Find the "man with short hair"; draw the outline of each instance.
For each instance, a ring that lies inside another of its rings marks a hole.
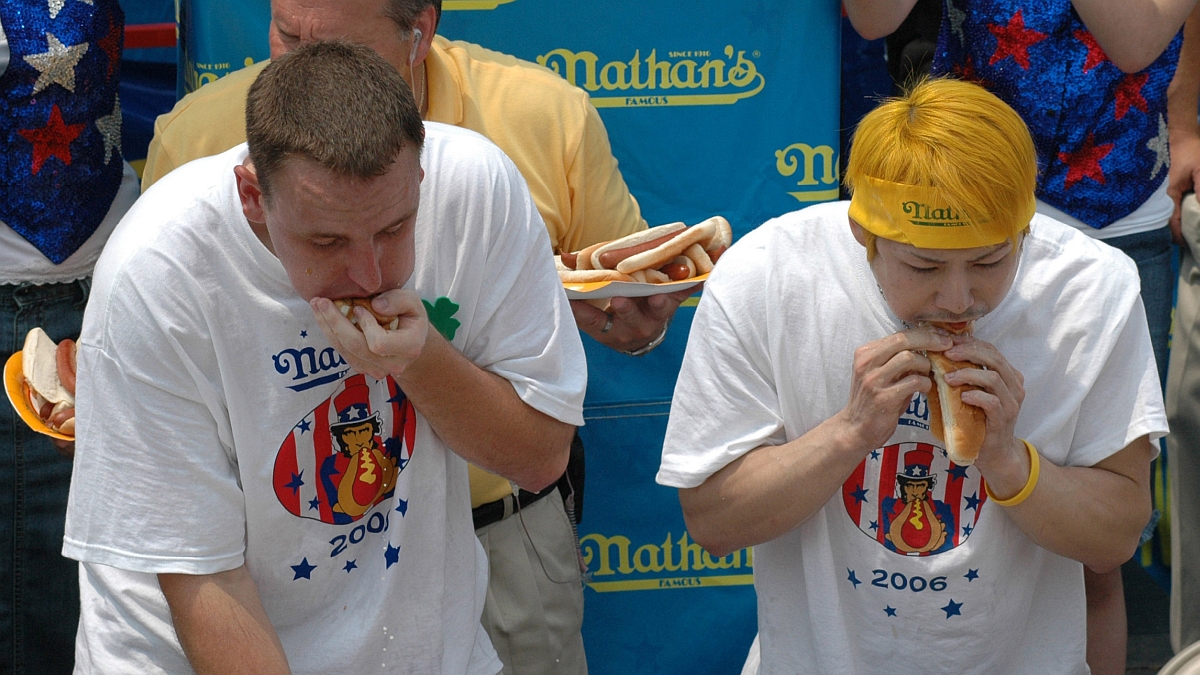
[[[643,229],[647,226],[619,171],[602,120],[585,92],[546,68],[471,44],[435,36],[440,16],[441,0],[273,0],[269,40],[273,58],[313,39],[338,37],[369,46],[384,56],[413,88],[424,119],[476,130],[497,144],[514,162],[525,178],[549,233],[553,252],[570,252]],[[478,535],[489,553],[490,577],[483,622],[506,665],[506,675],[559,675],[587,673],[582,635],[583,593],[576,536],[558,491],[516,491],[506,479],[471,467],[471,496]],[[245,140],[240,110],[249,84],[265,64],[256,64],[203,87],[180,100],[172,112],[158,118],[145,169],[143,188],[190,160],[224,151]],[[607,313],[582,300],[570,303],[578,327],[601,344],[632,355],[644,354],[661,342],[676,308],[692,290],[635,299],[613,298]],[[579,521],[583,448],[578,439],[570,470],[558,484]]]
[[[337,41],[301,47],[262,71],[247,100],[248,144],[182,168],[147,191],[122,222],[101,259],[80,345],[79,439],[64,553],[81,561],[82,613],[77,644],[77,672],[202,673],[444,673],[494,675],[502,666],[479,622],[486,589],[487,561],[471,526],[466,459],[536,492],[563,473],[572,427],[580,423],[585,379],[581,346],[547,250],[546,233],[516,167],[478,134],[421,121],[414,98],[395,70],[368,48]],[[338,445],[364,421],[372,434],[368,448],[346,459]],[[371,297],[371,310],[353,308],[354,326],[332,300]]]
[[[1148,515],[1150,442],[1167,432],[1160,389],[1134,265],[1123,253],[1035,212],[1036,156],[1028,129],[1011,108],[975,84],[931,79],[866,115],[856,131],[846,174],[853,200],[811,207],[763,224],[724,254],[701,299],[674,399],[658,481],[678,488],[689,532],[715,556],[754,545],[762,663],[752,651],[745,673],[871,674],[902,668],[959,673],[1087,673],[1083,565],[1101,571],[1113,570],[1132,554]],[[981,410],[986,430],[977,457],[969,466],[954,463],[930,423],[931,352],[979,366],[949,372],[944,384],[965,389],[960,401]],[[895,528],[896,480],[903,475],[930,479],[929,491]],[[935,548],[929,540],[944,526],[947,541]],[[973,334],[950,334],[973,325]]]

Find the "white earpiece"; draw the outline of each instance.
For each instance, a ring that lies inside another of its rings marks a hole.
[[[414,62],[421,39],[423,35],[422,31],[418,28],[414,28],[412,31],[412,47],[410,53],[409,63],[411,67]]]

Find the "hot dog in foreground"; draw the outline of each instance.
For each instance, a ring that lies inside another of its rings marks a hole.
[[[334,304],[344,316],[348,318],[350,322],[361,330],[356,316],[353,311],[353,307],[362,307],[374,317],[380,326],[386,330],[395,330],[398,326],[399,321],[397,316],[385,316],[380,314],[373,309],[371,303],[372,298],[348,298],[333,300]]]
[[[965,368],[980,368],[972,362],[954,361],[937,352],[929,352],[927,356],[931,362],[934,385],[929,394],[930,431],[933,436],[946,444],[946,452],[952,462],[959,466],[970,466],[977,458],[986,433],[986,417],[983,409],[964,403],[961,398],[963,392],[978,389],[967,385],[951,386],[945,382],[945,374]],[[970,334],[971,327],[970,323],[930,323],[935,327],[953,334],[963,335]]]
[[[664,283],[683,280],[710,272],[715,262],[732,243],[732,230],[727,220],[720,216],[714,216],[690,228],[679,222],[658,226],[611,241],[598,243],[577,252],[565,253],[555,258],[560,277],[563,282],[632,281],[647,283]]]
[[[39,417],[54,431],[73,436],[75,432],[75,389],[76,355],[77,347],[75,341],[66,339],[57,344],[39,327],[30,331],[27,335],[22,352],[22,373],[29,392],[30,404]]]

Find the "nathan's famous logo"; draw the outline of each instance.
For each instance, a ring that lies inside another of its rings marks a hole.
[[[795,184],[800,189],[788,193],[801,202],[805,203],[837,200],[839,196],[838,188],[839,172],[835,150],[830,145],[821,145],[813,146],[806,143],[795,143],[783,149],[775,151],[776,169],[781,176],[792,177],[800,170],[799,180]]]
[[[240,65],[228,62],[197,62],[188,58],[186,54],[183,60],[183,69],[185,92],[189,93],[195,91],[204,85],[215,81],[232,71],[253,65],[254,61],[253,57],[245,57]]]
[[[273,364],[277,374],[291,376],[288,388],[299,392],[342,379],[349,371],[349,366],[343,357],[332,347],[328,347],[318,352],[314,347],[305,347],[300,349],[291,348],[285,349],[272,356]]]
[[[410,402],[391,377],[378,381],[359,374],[348,378],[340,388],[295,425],[279,449],[273,472],[273,483],[277,497],[286,510],[297,516],[334,524],[350,523],[359,519],[373,507],[394,494],[415,443],[415,412]]]
[[[579,539],[584,558],[593,580],[587,584],[597,592],[648,590],[711,586],[753,585],[753,554],[751,549],[743,549],[722,558],[715,558],[699,545],[689,540],[688,534],[685,530],[677,538],[669,531],[661,544],[649,543],[635,547],[629,538],[621,535],[607,536],[595,533],[585,535]]]
[[[959,212],[951,207],[936,208],[929,205],[914,201],[906,201],[901,204],[903,212],[912,217],[908,220],[914,225],[936,227],[963,227],[968,225]]]
[[[442,7],[442,11],[461,10],[493,10],[502,5],[514,2],[516,0],[443,0]]]
[[[639,49],[626,61],[615,60],[601,64],[598,54],[588,51],[576,52],[563,48],[553,50],[537,57],[537,63],[553,70],[572,84],[583,88],[591,94],[591,101],[597,108],[612,107],[726,105],[757,95],[766,84],[753,59],[762,56],[756,50],[747,58],[747,52],[729,45],[715,56],[709,51],[668,51],[662,59],[654,48],[644,57]]]
[[[987,498],[982,477],[974,467],[958,466],[949,460],[944,450],[931,444],[908,442],[891,445],[871,452],[844,484],[842,490],[843,503],[850,518],[862,532],[892,552],[908,556],[928,556],[948,551],[965,542],[974,529]]]

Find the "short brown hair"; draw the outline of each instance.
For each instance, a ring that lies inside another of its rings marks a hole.
[[[403,30],[413,29],[416,19],[425,8],[431,6],[435,8],[437,15],[437,19],[440,23],[442,0],[385,0],[384,15],[391,19]]]
[[[425,131],[410,88],[391,65],[370,48],[339,40],[313,42],[274,59],[260,74],[249,90],[246,106],[246,129],[249,154],[265,197],[270,195],[270,180],[291,156],[304,157],[339,175],[367,179],[387,173],[407,143],[421,150]]]

